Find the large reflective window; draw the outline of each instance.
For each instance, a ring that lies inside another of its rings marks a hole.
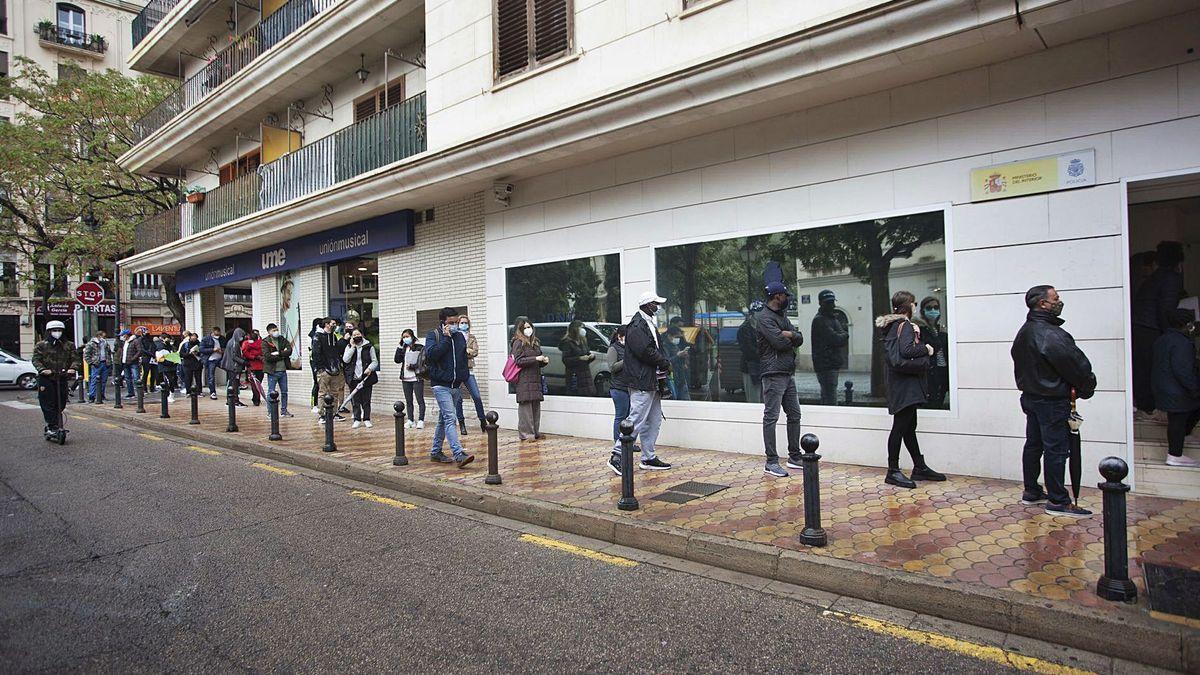
[[[785,314],[805,338],[797,352],[795,377],[802,404],[886,406],[885,361],[874,318],[890,313],[890,297],[894,291],[908,290],[916,296],[919,307],[914,319],[923,326],[923,337],[937,349],[927,381],[928,408],[948,408],[949,360],[946,306],[946,250],[943,212],[939,211],[762,235],[680,245],[656,249],[656,289],[668,301],[658,317],[673,368],[670,387],[675,399],[748,402],[760,402],[756,321],[766,282],[782,281],[793,295]]]
[[[533,322],[543,352],[551,361],[542,371],[549,394],[607,397],[610,378],[606,358],[609,342],[621,321],[620,260],[618,253],[510,268],[506,271],[507,331],[510,343],[515,319],[523,315]]]

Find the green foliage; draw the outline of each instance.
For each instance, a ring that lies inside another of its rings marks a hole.
[[[506,282],[509,324],[518,316],[527,316],[535,322],[565,320],[570,316],[586,321],[604,320],[613,322],[614,316],[604,316],[612,311],[612,298],[619,298],[619,256],[612,254],[604,257],[604,279],[601,278],[596,258],[582,258],[509,269]],[[609,299],[602,309],[600,303],[601,290],[607,291]]]
[[[738,238],[661,248],[656,251],[656,291],[666,299],[668,307],[677,309],[687,325],[692,325],[697,311],[713,311],[719,308],[740,308],[748,303],[748,298],[755,297],[753,271],[748,272],[742,250],[747,239]]]

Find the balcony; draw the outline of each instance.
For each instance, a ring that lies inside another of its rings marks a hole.
[[[191,204],[183,203],[155,215],[136,225],[134,235],[134,253],[141,253],[168,244],[181,238],[192,230],[192,220],[194,208]]]
[[[130,286],[130,300],[155,301],[162,299],[162,291],[161,287]]]
[[[142,41],[163,19],[177,4],[180,0],[150,0],[134,19],[131,26],[132,34],[132,47],[136,48]]]
[[[107,51],[107,44],[104,37],[96,34],[90,35],[56,26],[48,21],[42,21],[34,27],[39,41],[43,47],[94,58],[102,58]]]
[[[318,15],[342,0],[291,0],[239,37],[215,55],[201,70],[190,77],[178,88],[136,122],[133,129],[135,141],[139,143],[164,126],[177,116],[199,104],[213,91],[247,67],[263,54]]]

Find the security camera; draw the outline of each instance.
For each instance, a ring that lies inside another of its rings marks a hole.
[[[507,207],[510,203],[511,196],[514,190],[513,184],[509,183],[493,183],[493,193],[497,202]]]

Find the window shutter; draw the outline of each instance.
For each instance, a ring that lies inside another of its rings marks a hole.
[[[569,15],[568,17],[569,4],[568,0],[533,0],[535,31],[534,59],[539,62],[567,51],[570,47]]]
[[[403,102],[404,98],[404,78],[400,77],[388,87],[386,95],[386,103],[388,108],[396,106]],[[384,106],[385,96],[381,93],[379,99],[379,106],[381,110]]]
[[[354,118],[356,122],[366,118],[377,112],[376,101],[378,96],[372,95],[354,104]]]
[[[496,0],[496,30],[497,76],[501,77],[524,70],[528,67],[530,54],[529,43],[529,21],[527,0]]]

